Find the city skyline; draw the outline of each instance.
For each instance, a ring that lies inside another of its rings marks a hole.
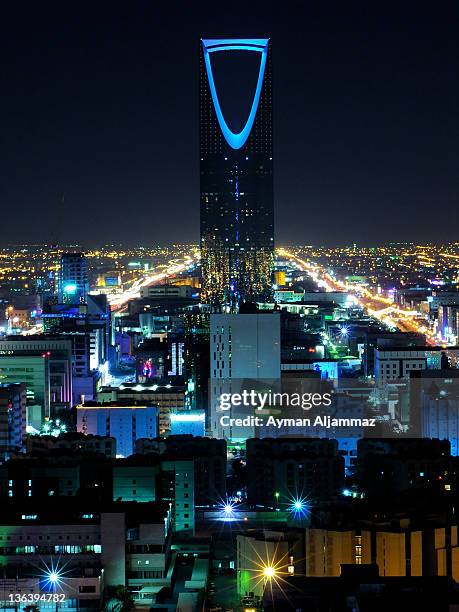
[[[427,7],[395,3],[260,3],[129,3],[7,2],[0,24],[4,94],[0,99],[2,150],[0,266],[0,605],[4,612],[139,612],[235,612],[450,611],[459,609],[459,261],[457,192],[458,8],[449,0]]]
[[[8,61],[3,76],[7,94],[2,100],[2,115],[9,118],[3,131],[5,176],[0,196],[7,210],[23,210],[22,238],[30,242],[104,242],[103,235],[127,244],[198,241],[199,179],[197,156],[197,100],[196,47],[203,36],[270,36],[275,42],[274,75],[277,85],[274,104],[276,175],[276,244],[358,242],[362,234],[371,242],[454,239],[457,204],[457,52],[454,33],[454,6],[446,2],[446,10],[391,6],[369,10],[359,5],[331,11],[316,7],[297,7],[290,13],[282,7],[268,13],[258,2],[233,15],[206,2],[193,12],[181,10],[182,23],[172,9],[138,5],[126,14],[115,3],[108,14],[96,8],[92,20],[52,3],[26,20],[12,7],[1,41]],[[448,209],[448,224],[440,217],[432,218],[432,209]],[[158,239],[151,240],[148,219],[153,219]],[[174,208],[182,223],[170,223],[169,211]],[[70,213],[75,217],[71,228],[66,222]],[[175,181],[177,167],[181,168],[181,181]],[[94,223],[86,224],[88,214]]]

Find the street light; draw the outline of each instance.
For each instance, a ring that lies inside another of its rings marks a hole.
[[[270,566],[266,566],[265,568],[264,566],[263,573],[264,577],[265,577],[270,580],[276,576],[276,571],[274,567]]]

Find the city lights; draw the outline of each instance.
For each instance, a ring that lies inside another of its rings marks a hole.
[[[51,561],[49,565],[44,562],[43,563],[44,566],[40,581],[42,588],[46,592],[54,592],[61,591],[64,584],[64,574],[63,569],[58,562]]]
[[[3,96],[2,237],[0,248],[0,589],[1,612],[142,612],[160,610],[215,612],[459,610],[459,255],[457,200],[457,29],[452,8],[354,3],[281,3],[274,13],[269,3],[160,6],[82,7],[61,1],[56,11],[20,4],[2,11],[6,88]],[[230,34],[265,38],[205,38]]]
[[[220,516],[218,520],[225,522],[232,522],[237,520],[237,512],[236,503],[229,500],[224,501],[220,504],[219,509]]]
[[[77,289],[77,285],[73,284],[68,284],[64,286],[64,292],[68,294],[72,294],[76,293]]]
[[[263,573],[264,577],[271,580],[272,579],[276,577],[277,573],[277,572],[275,568],[271,566],[268,566],[263,569]]]
[[[306,511],[308,506],[307,505],[306,501],[302,499],[298,499],[294,500],[290,507],[290,511],[294,513],[295,514],[304,514]]]

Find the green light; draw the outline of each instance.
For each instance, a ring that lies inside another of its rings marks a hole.
[[[279,492],[275,492],[275,494],[274,494],[277,500],[278,498],[279,500],[280,494]]]

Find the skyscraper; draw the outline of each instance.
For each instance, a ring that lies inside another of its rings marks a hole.
[[[59,303],[65,303],[75,305],[86,303],[89,286],[88,288],[87,262],[84,253],[63,253],[60,260],[59,281]]]
[[[200,121],[201,243],[203,300],[217,307],[228,306],[234,311],[243,300],[265,299],[270,296],[274,246],[272,132],[271,46],[269,39],[204,39],[200,45]],[[230,117],[234,117],[232,106],[240,101],[233,98],[241,95],[240,80],[247,76],[254,56],[258,57],[256,87],[249,95],[253,97],[248,114],[244,116],[241,131],[232,131],[228,123]],[[220,57],[229,55],[245,60],[234,76],[239,80],[230,90],[229,100],[217,91],[217,83],[225,83],[229,75],[223,74],[219,81],[214,73]],[[228,101],[229,111],[226,118],[221,103]]]

